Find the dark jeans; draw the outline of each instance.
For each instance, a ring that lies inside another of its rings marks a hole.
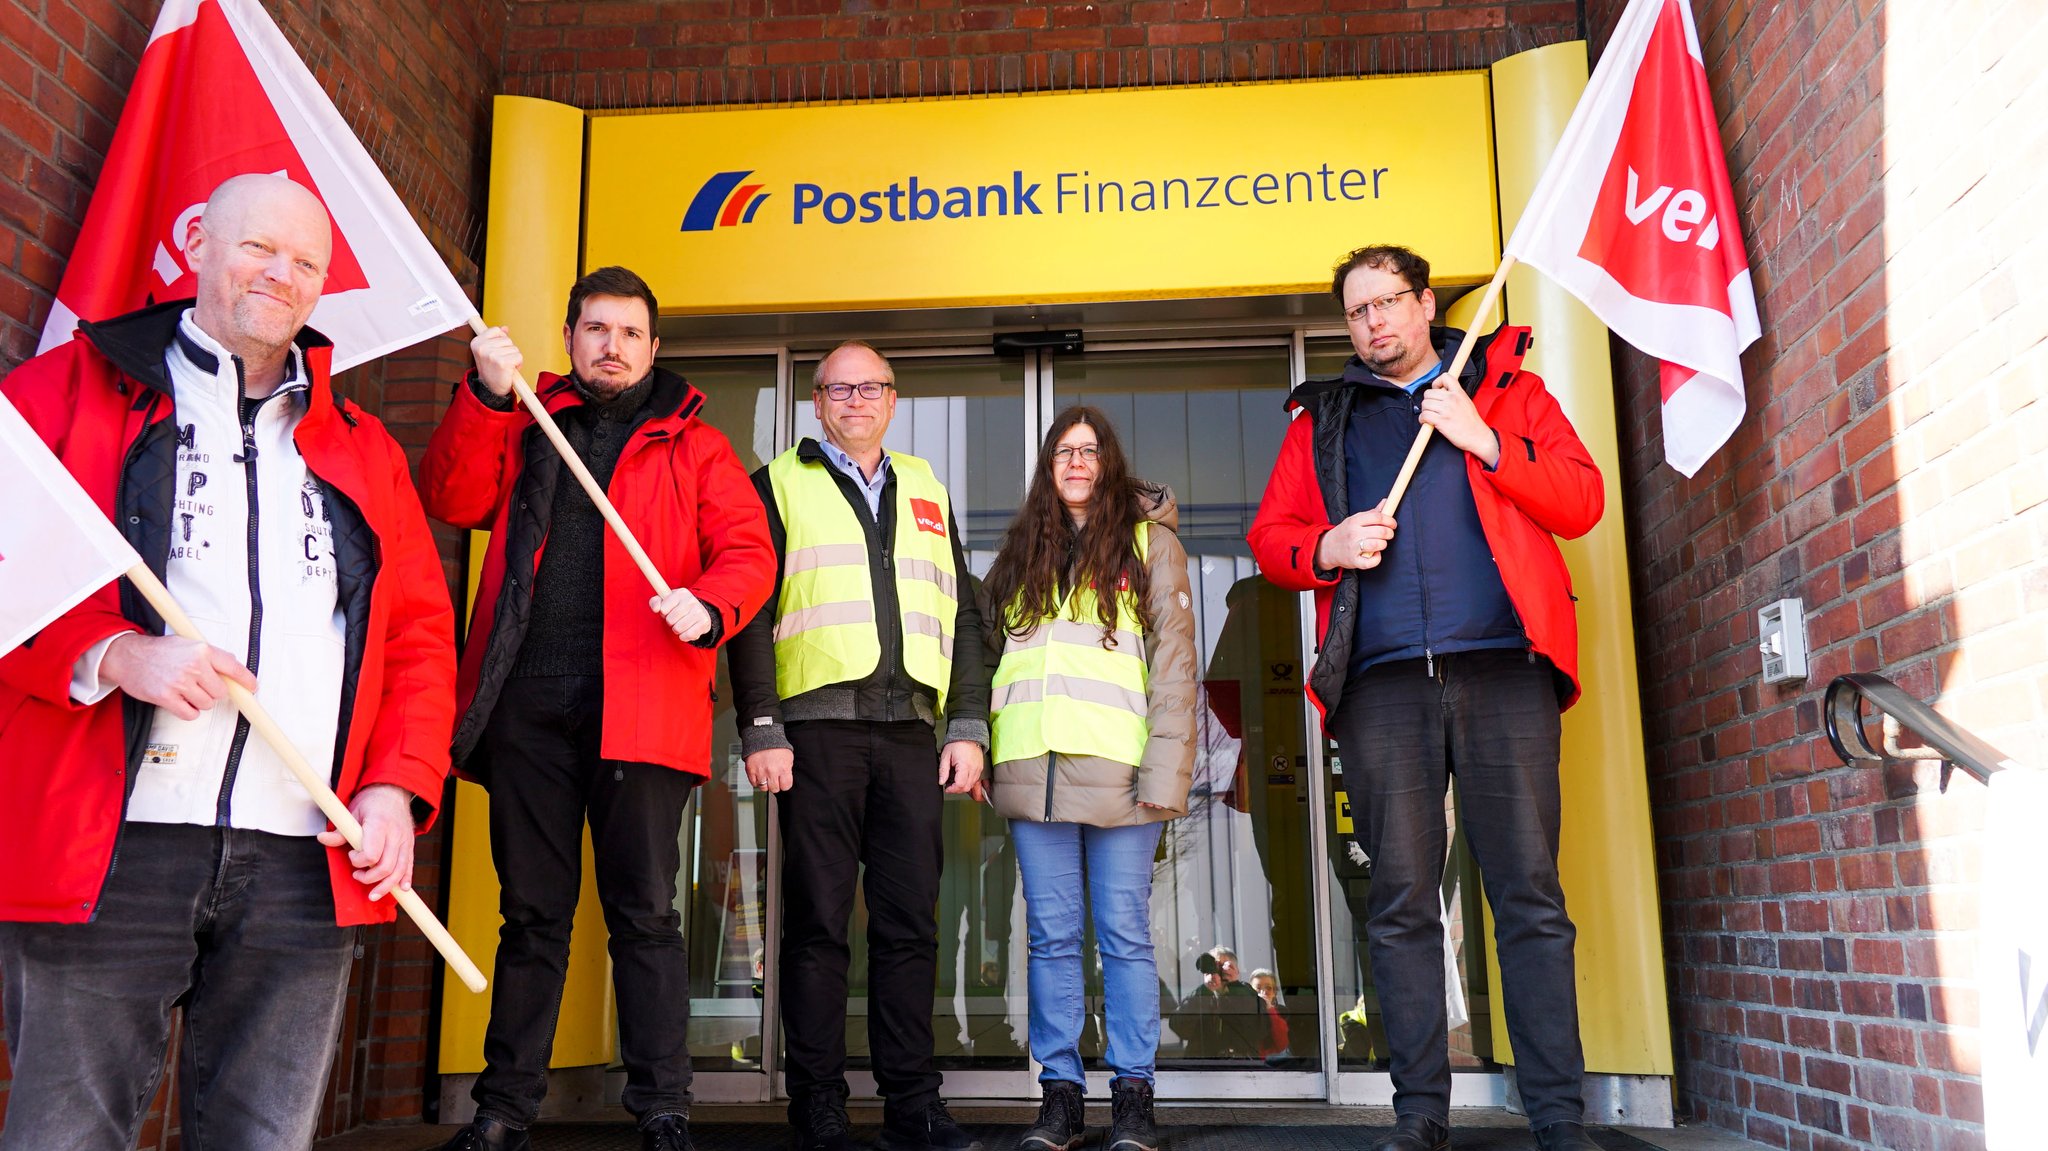
[[[857,880],[863,879],[868,918],[869,989],[868,1031],[874,1076],[889,1114],[914,1114],[938,1095],[942,1080],[934,1065],[932,1017],[936,983],[937,905],[943,856],[942,805],[933,728],[925,723],[818,720],[787,725],[794,752],[793,787],[778,798],[785,900],[780,956],[787,1058],[786,1081],[794,1106],[800,1106],[817,1087],[845,1087],[850,922]]]
[[[1533,1127],[1582,1118],[1583,1059],[1579,1035],[1573,948],[1576,936],[1558,879],[1560,719],[1550,664],[1520,652],[1482,651],[1436,657],[1433,677],[1419,659],[1375,667],[1347,683],[1328,729],[1340,746],[1362,843],[1372,860],[1367,931],[1373,973],[1386,1023],[1396,1111],[1447,1121],[1450,1078],[1439,893],[1447,846],[1444,800],[1449,775],[1456,774],[1459,815],[1494,915],[1508,1027],[1524,1106]]]
[[[698,777],[663,766],[600,758],[601,680],[588,676],[514,678],[508,681],[483,734],[481,752],[488,757],[491,846],[501,888],[502,924],[484,1052],[487,1065],[472,1087],[479,1113],[523,1129],[539,1116],[568,964],[572,923],[580,893],[583,830],[587,817],[593,848],[596,884],[607,930],[618,1012],[620,1057],[628,1074],[621,1102],[638,1120],[687,1111],[692,1074],[687,1043],[691,992],[687,956],[675,903],[681,817]]]
[[[93,922],[82,924],[0,923],[0,980],[13,1078],[0,1143],[8,1151],[126,1151],[131,1147],[159,1080],[174,1007],[184,1006],[178,1080],[185,1146],[196,1151],[309,1148],[335,1050],[356,931],[337,926],[325,849],[311,838],[203,826],[128,823]]]

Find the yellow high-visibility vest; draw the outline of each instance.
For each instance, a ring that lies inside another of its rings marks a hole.
[[[863,679],[876,670],[881,652],[866,532],[827,463],[803,461],[792,447],[769,464],[770,485],[786,534],[781,588],[773,634],[778,695],[785,700],[828,685]],[[905,672],[935,693],[943,715],[950,683],[958,593],[948,493],[925,460],[893,451],[889,456],[894,473],[894,536],[884,555],[884,566],[892,573],[899,607]]]
[[[1148,735],[1148,669],[1145,661],[1143,627],[1131,592],[1119,588],[1113,646],[1106,648],[1095,590],[1078,587],[1067,594],[1054,617],[1038,622],[1024,637],[1009,635],[991,687],[992,757],[999,763],[1056,753],[1095,756],[1134,765],[1141,761]],[[1135,539],[1140,563],[1148,556],[1149,524],[1140,522]],[[1003,627],[1003,620],[993,620],[987,626]]]

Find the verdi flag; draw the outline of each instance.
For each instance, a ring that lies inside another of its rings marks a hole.
[[[310,324],[334,341],[333,369],[344,370],[468,322],[474,310],[381,172],[257,0],[166,0],[142,58],[39,347],[42,352],[72,337],[77,319],[103,320],[154,302],[193,295],[196,282],[183,257],[185,235],[213,188],[229,177],[247,173],[281,174],[318,194],[335,222],[334,249],[327,282]]]
[[[1739,353],[1760,335],[1751,279],[1694,22],[1687,0],[1630,0],[1507,246],[1506,254],[1534,266],[1579,298],[1616,334],[1659,361],[1666,461],[1689,477],[1730,437],[1746,412]]]
[[[7,493],[7,512],[0,516],[0,655],[4,655],[36,634],[46,625],[141,561],[135,552],[8,399],[0,394],[0,492]]]

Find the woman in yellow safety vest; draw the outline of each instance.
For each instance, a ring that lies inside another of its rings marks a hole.
[[[1104,982],[1108,1065],[1112,1068],[1112,1127],[1104,1151],[1156,1151],[1151,1099],[1161,1014],[1149,910],[1153,861],[1164,821],[1185,813],[1193,768],[1197,662],[1186,556],[1177,538],[1177,509],[1170,490],[1131,477],[1115,433],[1101,411],[1076,405],[1060,413],[1043,443],[1028,492],[983,586],[987,642],[996,661],[992,693],[992,803],[1010,821],[1027,903],[1031,1051],[1042,1064],[1042,1109],[1019,1151],[1071,1151],[1083,1138],[1084,1075],[1078,1045],[1084,1022],[1083,906],[1092,906]]]

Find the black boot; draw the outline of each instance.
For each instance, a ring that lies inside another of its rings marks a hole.
[[[816,1089],[801,1100],[792,1100],[788,1110],[793,1130],[792,1147],[795,1151],[861,1151],[861,1146],[852,1137],[846,1106],[847,1092],[842,1086]]]
[[[954,1120],[943,1099],[933,1098],[931,1102],[912,1113],[899,1113],[886,1118],[883,1130],[875,1145],[876,1151],[983,1151],[983,1145],[969,1136]]]
[[[696,1151],[688,1132],[687,1115],[668,1112],[653,1117],[641,1126],[641,1151]]]
[[[1158,1151],[1161,1144],[1154,1123],[1153,1109],[1154,1093],[1152,1083],[1120,1076],[1112,1080],[1112,1123],[1104,1151]]]
[[[1373,1151],[1448,1151],[1449,1144],[1447,1127],[1423,1116],[1410,1114],[1398,1116],[1393,1130],[1374,1144]]]
[[[529,1151],[531,1144],[526,1130],[511,1127],[491,1117],[480,1117],[460,1129],[450,1141],[443,1145],[441,1151]]]
[[[1542,1151],[1602,1151],[1598,1144],[1592,1141],[1581,1123],[1572,1121],[1557,1121],[1533,1132]]]
[[[1019,1142],[1017,1151],[1073,1151],[1082,1141],[1085,1131],[1083,1085],[1068,1081],[1041,1081],[1042,1096],[1041,1107],[1036,1121]]]

